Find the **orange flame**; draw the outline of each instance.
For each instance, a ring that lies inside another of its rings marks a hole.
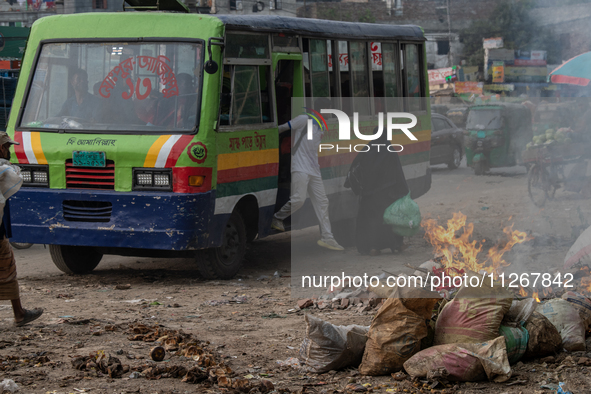
[[[534,291],[532,295],[532,298],[537,299],[535,300],[539,303],[541,302],[539,296],[538,291]]]
[[[484,271],[497,277],[504,267],[511,265],[501,257],[516,244],[532,239],[524,232],[513,230],[513,225],[502,230],[507,239],[500,244],[494,246],[488,250],[486,259],[482,262],[478,258],[478,254],[482,251],[484,240],[480,243],[471,239],[475,226],[471,223],[466,224],[466,216],[458,211],[447,222],[447,228],[438,225],[437,221],[433,219],[424,220],[421,225],[425,230],[425,237],[434,248],[435,255],[443,255],[443,264],[448,268],[470,270],[475,272]],[[459,235],[455,234],[461,231]]]
[[[528,295],[528,292],[522,287],[521,286],[519,291],[520,292],[518,292],[520,296],[525,297],[529,296]]]

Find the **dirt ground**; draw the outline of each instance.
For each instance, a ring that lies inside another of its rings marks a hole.
[[[562,353],[549,360],[532,360],[512,366],[513,377],[506,383],[472,382],[432,386],[432,381],[394,380],[392,376],[361,377],[356,369],[314,375],[278,362],[297,357],[305,332],[304,313],[309,313],[331,323],[369,325],[377,310],[361,311],[356,306],[344,310],[322,309],[297,310],[297,299],[291,297],[292,288],[297,282],[290,274],[290,236],[309,238],[312,253],[338,259],[345,265],[363,265],[368,272],[378,274],[384,271],[412,273],[404,264],[416,266],[433,257],[432,248],[420,234],[407,240],[408,249],[401,253],[370,257],[359,256],[353,247],[341,252],[326,252],[315,246],[316,228],[291,234],[282,234],[253,242],[248,249],[245,267],[235,279],[227,281],[205,281],[199,278],[191,260],[158,259],[106,256],[94,272],[85,276],[65,276],[56,269],[43,245],[16,251],[22,298],[25,307],[43,307],[46,311],[40,320],[22,328],[12,327],[12,312],[8,303],[0,304],[0,379],[13,379],[24,393],[149,393],[234,392],[223,386],[224,376],[255,388],[267,379],[278,392],[319,393],[348,392],[347,385],[356,384],[357,389],[376,392],[439,393],[553,393],[540,386],[565,382],[572,393],[591,393],[591,378],[587,365],[591,352]],[[542,209],[534,207],[527,196],[527,176],[522,168],[496,169],[491,175],[477,177],[464,165],[455,171],[434,166],[432,191],[417,199],[424,218],[439,218],[440,222],[450,219],[453,213],[461,210],[474,225],[474,239],[493,243],[502,236],[502,228],[508,225],[531,234],[535,239],[513,249],[505,258],[512,263],[507,272],[553,272],[562,270],[564,256],[578,235],[591,222],[591,204],[579,195],[558,191],[555,199]],[[150,349],[179,335],[178,329],[191,336],[177,339],[161,363],[150,361]],[[183,373],[198,365],[209,368],[214,378],[193,369],[195,383],[182,382]],[[201,354],[197,360],[184,344],[192,344]],[[99,366],[82,357],[99,355]],[[157,342],[138,341],[146,336],[161,340]],[[100,360],[105,353],[104,368],[101,372]]]

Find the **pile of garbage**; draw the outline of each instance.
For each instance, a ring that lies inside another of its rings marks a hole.
[[[47,352],[43,351],[42,352],[26,355],[28,356],[4,355],[6,356],[0,355],[0,371],[4,372],[13,371],[19,368],[26,367],[35,367],[52,362],[47,355],[46,356]]]
[[[300,309],[316,309],[323,310],[327,309],[338,310],[350,310],[356,308],[357,312],[361,313],[370,311],[381,306],[384,297],[381,298],[378,294],[369,289],[361,288],[345,288],[341,289],[335,289],[317,298],[310,298],[299,300],[296,306]]]
[[[149,326],[142,324],[129,325],[128,340],[148,342],[157,345],[150,353],[152,360],[144,364],[134,366],[123,364],[120,359],[100,351],[95,352],[88,355],[75,357],[71,362],[74,369],[95,374],[99,377],[107,376],[113,379],[117,378],[128,377],[132,379],[143,378],[150,380],[156,380],[166,378],[178,378],[187,383],[200,384],[209,387],[216,385],[221,388],[230,388],[243,392],[249,392],[254,389],[258,392],[265,393],[274,390],[273,384],[268,380],[246,379],[234,376],[234,372],[222,362],[217,361],[222,358],[209,348],[209,342],[203,342],[180,330],[167,329],[161,326]],[[168,358],[178,357],[179,364],[169,362],[163,363],[153,362],[164,360],[166,353]]]
[[[533,298],[524,298],[514,294],[495,280],[492,286],[476,287],[464,286],[444,292],[431,291],[426,288],[409,288],[395,287],[390,295],[384,300],[369,326],[337,326],[309,315],[305,316],[307,328],[299,357],[302,367],[311,372],[322,373],[349,367],[357,367],[362,375],[378,376],[405,372],[413,379],[423,379],[453,382],[468,382],[484,380],[506,382],[512,377],[512,366],[523,360],[555,356],[564,351],[573,352],[586,350],[585,335],[591,326],[591,300],[576,291],[567,291],[560,297],[541,302]],[[431,272],[438,268],[433,264]]]

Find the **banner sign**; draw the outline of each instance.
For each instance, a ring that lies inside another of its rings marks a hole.
[[[503,38],[501,37],[495,37],[497,38],[493,38],[483,39],[483,48],[486,49],[503,48]]]
[[[431,70],[428,70],[429,82],[430,86],[432,84],[442,84],[446,83],[446,77],[450,76],[454,74],[455,70],[452,66],[447,68],[443,68]]]
[[[482,94],[483,90],[483,82],[467,81],[469,82],[455,82],[454,87],[454,92],[457,94]]]

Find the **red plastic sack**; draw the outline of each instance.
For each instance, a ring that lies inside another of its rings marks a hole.
[[[492,341],[481,343],[450,344],[431,347],[416,354],[404,363],[404,369],[413,378],[432,378],[436,376],[452,381],[477,381],[487,379],[496,382],[505,382],[511,377],[511,370],[507,356],[504,337],[500,336]]]
[[[436,324],[434,345],[440,345],[454,343],[480,343],[492,340],[499,336],[499,329],[504,316],[510,309],[512,302],[512,295],[500,286],[490,287],[484,286],[480,288],[462,287],[452,302],[447,303],[440,313]]]

